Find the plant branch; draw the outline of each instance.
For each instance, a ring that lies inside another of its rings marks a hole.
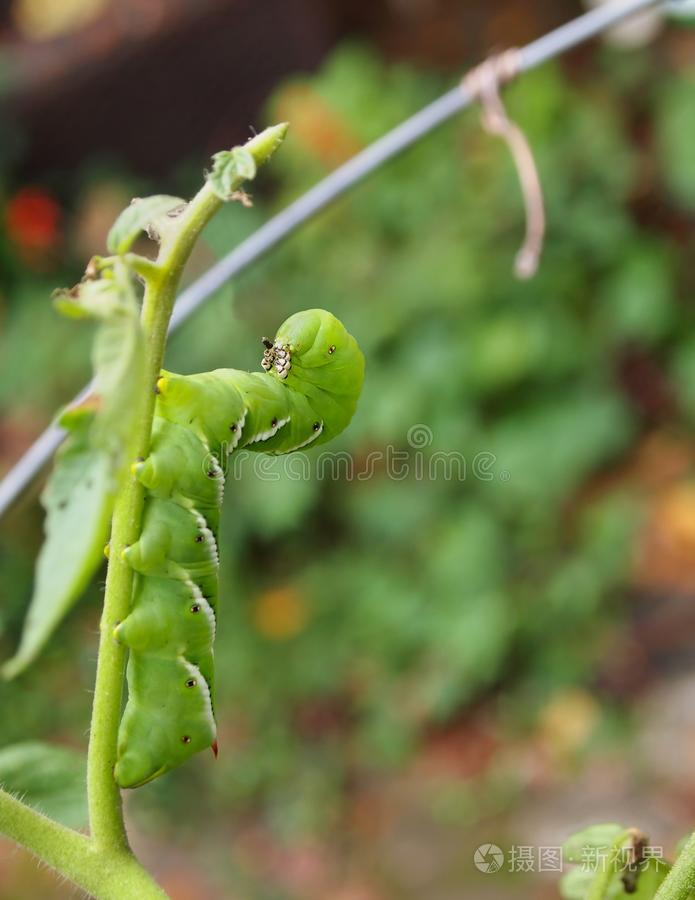
[[[122,557],[122,551],[139,537],[144,500],[143,488],[134,478],[127,478],[115,503],[103,613],[100,626],[100,640],[88,758],[88,795],[91,832],[96,848],[126,853],[130,853],[123,819],[120,792],[113,777],[126,661],[126,649],[113,639],[113,629],[129,614],[133,584],[133,571]],[[201,231],[223,202],[207,182],[164,236],[156,262],[146,283],[141,320],[145,339],[145,366],[140,401],[132,436],[125,449],[126,463],[148,454],[156,398],[154,388],[162,366],[168,326],[183,268]],[[245,145],[258,165],[266,161],[283,140],[287,125],[281,125],[266,130]]]
[[[133,571],[122,558],[122,551],[138,539],[144,502],[144,490],[134,478],[127,478],[115,502],[105,597],[100,629],[100,640],[89,747],[87,783],[91,838],[56,823],[0,788],[0,832],[17,842],[71,881],[100,900],[155,900],[167,897],[129,849],[122,811],[121,796],[113,775],[116,757],[126,659],[126,649],[113,639],[113,628],[129,614],[133,584]],[[169,321],[183,268],[203,227],[223,202],[216,194],[208,181],[164,235],[156,262],[146,261],[126,253],[125,262],[146,281],[141,320],[145,342],[145,365],[134,425],[124,451],[124,468],[133,460],[148,454],[156,398],[154,388],[161,369]],[[287,125],[270,128],[247,143],[245,148],[259,165],[267,160],[283,140]],[[232,187],[239,188],[243,180],[240,175]]]
[[[59,869],[64,874],[73,879],[80,867],[81,862],[89,850],[89,838],[55,822],[28,806],[12,795],[0,788],[0,819],[2,833],[16,842],[26,847],[48,864]]]
[[[89,838],[53,821],[20,801],[0,788],[0,819],[2,833],[31,852],[42,861],[86,891],[102,900],[160,900],[167,897],[131,854],[117,853],[101,854],[96,852]]]
[[[688,900],[695,892],[695,831],[690,836],[669,873],[661,885],[655,896],[655,900]]]

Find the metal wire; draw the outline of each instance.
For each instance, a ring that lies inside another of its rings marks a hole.
[[[464,87],[456,86],[353,157],[267,222],[191,284],[178,298],[170,323],[170,333],[177,329],[218,289],[265,254],[291,233],[368,175],[472,103],[473,99]],[[527,71],[595,36],[634,13],[664,4],[664,0],[615,0],[590,11],[520,49],[520,72]],[[65,436],[63,429],[51,424],[8,473],[0,484],[0,518],[31,483],[60,445]],[[90,391],[88,385],[75,400],[81,399]]]

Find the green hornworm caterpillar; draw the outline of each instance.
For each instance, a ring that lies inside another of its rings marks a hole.
[[[327,441],[345,429],[354,413],[364,378],[364,358],[355,340],[332,314],[318,308],[294,314],[282,325],[273,342],[264,339],[263,372],[253,373],[226,369],[186,377],[164,372],[157,384],[158,394],[150,455],[132,469],[147,491],[140,539],[123,552],[136,574],[131,613],[115,630],[116,639],[129,647],[128,678],[129,696],[120,726],[115,778],[121,788],[138,787],[184,762],[189,756],[211,745],[216,753],[213,650],[218,600],[218,526],[223,492],[225,455],[240,447],[279,455]]]

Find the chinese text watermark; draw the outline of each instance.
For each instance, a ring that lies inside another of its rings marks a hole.
[[[564,872],[565,863],[562,846],[513,845],[505,851],[493,843],[484,843],[476,848],[473,857],[474,866],[483,873],[492,874],[503,870],[512,873]],[[628,847],[609,847],[602,848],[588,845],[582,849],[579,861],[574,861],[583,871],[594,872],[611,870],[617,873],[638,872],[647,867],[651,860],[661,861],[664,857],[663,848],[658,846],[646,846],[641,849],[640,856],[636,858],[633,850]]]

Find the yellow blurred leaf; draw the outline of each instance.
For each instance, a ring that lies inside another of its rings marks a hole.
[[[569,689],[556,692],[541,710],[539,717],[539,729],[541,740],[555,756],[561,758],[569,756],[584,746],[595,729],[600,717],[600,709],[595,699],[586,691],[579,689]]]
[[[291,587],[285,587],[266,591],[257,598],[254,605],[253,616],[255,627],[265,637],[272,640],[285,640],[293,637],[300,633],[306,626],[308,618],[308,613],[305,602],[297,590]]]
[[[106,10],[109,5],[110,0],[46,0],[15,0],[11,13],[14,24],[23,36],[29,41],[48,41],[69,34],[82,28],[90,23]]]

